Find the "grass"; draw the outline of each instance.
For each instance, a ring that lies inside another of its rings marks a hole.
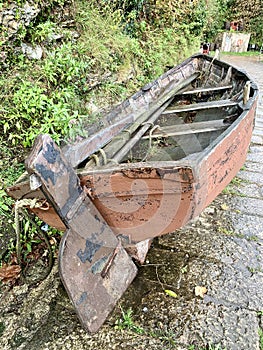
[[[259,342],[260,350],[263,350],[263,331],[260,327],[258,331],[259,335]]]
[[[145,334],[146,332],[143,328],[135,324],[134,320],[133,319],[133,311],[130,307],[126,312],[122,309],[121,310],[122,317],[116,321],[115,326],[116,329],[127,330],[131,331],[138,334]]]
[[[133,332],[140,335],[144,335],[148,337],[157,338],[162,341],[164,345],[174,348],[177,343],[177,339],[176,341],[177,336],[175,332],[171,329],[162,329],[148,330],[140,326],[134,321],[133,316],[133,311],[130,307],[127,311],[121,310],[121,317],[115,323],[115,328],[119,330],[125,330]],[[202,347],[195,345],[189,345],[188,350],[228,350],[220,345],[207,344],[206,347]]]
[[[24,160],[38,133],[49,133],[57,143],[71,141],[80,136],[86,136],[85,127],[99,120],[105,109],[122,101],[148,82],[160,75],[169,66],[174,64],[196,51],[199,39],[192,37],[182,37],[178,31],[168,28],[151,32],[146,29],[138,38],[128,36],[122,29],[122,25],[118,12],[99,11],[96,3],[77,0],[71,10],[75,25],[73,30],[60,26],[52,15],[52,10],[48,11],[24,29],[24,34],[15,38],[15,47],[19,47],[25,39],[32,45],[38,44],[44,49],[44,55],[41,60],[30,60],[20,52],[16,53],[11,44],[4,46],[6,59],[0,79],[1,108],[0,131],[0,223],[3,236],[13,230],[13,201],[5,194],[4,189],[15,182],[24,170]],[[54,34],[61,34],[61,41],[51,41]],[[49,2],[50,10],[55,3]],[[79,33],[78,39],[71,35]],[[143,35],[146,40],[140,40]],[[181,50],[182,39],[184,44]]]
[[[224,227],[219,227],[218,230],[219,232],[228,236],[234,236],[236,235],[235,232]]]
[[[238,188],[242,186],[242,184],[246,184],[250,182],[249,181],[244,179],[242,179],[237,176],[236,176],[231,180],[230,184],[223,189],[222,193],[226,195],[235,195],[241,197],[246,197],[246,195],[239,192],[238,191],[236,188]],[[240,170],[244,170],[245,169],[244,167]]]
[[[143,335],[154,338],[158,338],[160,340],[165,344],[172,346],[176,345],[176,334],[172,331],[174,330],[164,329],[166,330],[161,329],[149,330],[145,329],[138,325],[137,325],[133,319],[133,312],[131,308],[129,308],[125,313],[125,311],[121,309],[122,317],[116,321],[115,326],[116,329],[123,330],[127,330],[133,332],[137,334]]]
[[[249,51],[245,52],[221,52],[222,55],[229,55],[233,56],[248,57],[259,56],[260,54],[260,52],[258,51]]]

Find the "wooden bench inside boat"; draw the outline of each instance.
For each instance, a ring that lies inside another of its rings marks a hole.
[[[183,124],[161,127],[156,128],[156,131],[150,135],[147,135],[141,138],[144,139],[174,136],[181,136],[189,134],[203,133],[216,131],[220,130],[224,130],[231,124],[223,122],[223,118],[219,120],[214,120],[202,122],[199,122]]]
[[[231,89],[234,86],[230,85],[224,85],[226,86],[213,87],[201,88],[197,88],[193,90],[187,90],[180,94],[184,95],[195,94],[202,93],[219,92],[225,90]]]
[[[238,105],[238,103],[239,102],[228,99],[227,100],[209,101],[210,102],[196,103],[187,105],[183,105],[169,108],[169,107],[161,114],[163,115],[172,114],[182,112],[195,111],[199,110],[216,108],[229,107]]]

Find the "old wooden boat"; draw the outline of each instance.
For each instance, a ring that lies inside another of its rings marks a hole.
[[[258,93],[257,87],[245,72],[207,55],[198,54],[191,57],[178,66],[172,68],[111,111],[97,124],[90,128],[90,137],[60,150],[48,135],[39,135],[26,164],[31,181],[24,177],[6,191],[17,200],[28,198],[38,198],[38,206],[30,209],[44,221],[50,225],[66,231],[60,247],[60,270],[62,279],[80,318],[87,330],[93,332],[98,329],[136,274],[136,268],[131,257],[143,262],[151,238],[177,230],[195,217],[224,189],[244,163],[252,134]]]

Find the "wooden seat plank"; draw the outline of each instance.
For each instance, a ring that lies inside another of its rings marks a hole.
[[[199,122],[184,124],[175,125],[163,127],[158,127],[156,131],[151,136],[147,135],[142,138],[144,139],[155,138],[159,137],[178,136],[180,136],[190,134],[203,133],[215,131],[222,130],[226,129],[230,124],[228,124],[224,123],[222,119],[218,120],[216,120],[201,122]]]
[[[208,102],[198,103],[187,105],[183,105],[174,107],[170,107],[165,110],[162,114],[163,115],[167,115],[176,113],[181,112],[195,111],[200,110],[216,108],[221,108],[226,107],[235,106],[239,103],[237,101],[233,101],[229,99],[225,100],[211,101]]]
[[[185,91],[181,94],[184,95],[195,94],[200,93],[215,92],[230,89],[234,86],[231,85],[224,85],[226,86],[211,87],[203,88],[199,88],[192,90]]]

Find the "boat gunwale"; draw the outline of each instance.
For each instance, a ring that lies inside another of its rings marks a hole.
[[[241,107],[243,110],[239,116],[232,124],[227,127],[227,129],[222,131],[222,133],[206,147],[202,151],[198,152],[199,156],[196,160],[198,163],[203,156],[205,151],[210,152],[220,140],[220,137],[223,138],[243,119],[243,115],[246,110],[250,109],[249,107],[257,97],[258,93],[258,86],[254,81],[247,73],[247,72],[233,65],[231,65],[224,61],[219,60],[210,56],[199,53],[193,55],[180,64],[173,67],[164,73],[154,81],[147,84],[143,87],[135,94],[130,97],[131,98],[137,94],[142,92],[147,91],[160,79],[161,80],[166,78],[183,67],[187,65],[195,59],[201,59],[209,61],[215,65],[226,68],[233,67],[235,76],[237,74],[241,76],[251,82],[251,86],[254,92],[252,98],[251,96],[245,108]],[[168,163],[168,167],[172,165],[169,164],[176,164],[186,161],[187,166],[191,166],[189,164],[189,160],[184,160],[189,155],[187,155],[179,160],[173,161],[164,161],[164,163]],[[146,162],[136,162],[127,164],[130,168],[132,164],[148,164],[147,168],[156,163],[156,161],[150,161]],[[120,164],[114,167],[109,164],[104,166],[104,169],[108,168],[113,169],[120,169],[123,164],[125,169],[128,166],[125,163]],[[83,173],[87,173],[97,171],[101,168],[94,169],[85,169]],[[157,160],[158,164],[162,164],[162,161],[158,161]],[[78,172],[79,174],[83,174],[82,172]],[[121,104],[116,107],[117,109]],[[191,160],[191,164],[194,162]],[[107,118],[107,116],[104,117]]]
[[[236,120],[227,127],[227,129],[222,131],[218,137],[214,140],[206,147],[202,151],[190,154],[178,160],[172,161],[153,161],[137,162],[127,163],[113,164],[109,164],[99,167],[91,169],[78,169],[77,174],[81,176],[96,174],[100,174],[112,172],[120,172],[131,169],[158,168],[174,170],[182,168],[188,168],[197,169],[196,164],[200,164],[201,159],[202,160],[212,152],[214,148],[218,146],[221,142],[237,128],[242,120],[245,119],[251,108],[250,108],[256,101],[258,94],[257,90],[255,90],[255,96],[251,97],[246,106],[246,107]],[[196,158],[186,159],[190,156],[192,157],[196,154]]]

